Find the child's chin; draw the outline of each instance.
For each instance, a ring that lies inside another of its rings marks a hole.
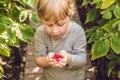
[[[61,38],[59,37],[61,36],[52,36],[52,38],[57,39]]]

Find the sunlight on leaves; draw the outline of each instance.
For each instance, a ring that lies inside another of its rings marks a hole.
[[[112,5],[114,3],[115,3],[116,0],[102,0],[102,4],[101,9],[105,9]]]

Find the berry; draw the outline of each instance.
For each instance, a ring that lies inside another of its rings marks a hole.
[[[56,54],[51,58],[55,59],[59,64],[60,58],[63,58],[63,56],[59,54]]]

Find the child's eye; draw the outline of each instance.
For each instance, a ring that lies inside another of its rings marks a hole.
[[[52,27],[53,25],[52,24],[48,24],[47,26]]]
[[[61,23],[63,24],[58,24],[58,26],[62,26],[66,23]]]

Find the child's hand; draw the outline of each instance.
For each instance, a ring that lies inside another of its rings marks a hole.
[[[58,64],[59,62],[61,57],[62,58],[64,57],[60,54],[55,54],[53,55],[55,56],[51,57],[57,61]]]
[[[63,67],[67,65],[65,64],[69,64],[71,60],[71,55],[66,52],[67,51],[61,50],[60,53],[61,56],[62,54],[63,58],[60,58],[58,65],[59,67]]]
[[[47,60],[49,65],[53,67],[57,66],[57,61],[53,58],[54,54],[55,53],[51,52],[47,54],[49,55],[46,56],[46,60]]]

